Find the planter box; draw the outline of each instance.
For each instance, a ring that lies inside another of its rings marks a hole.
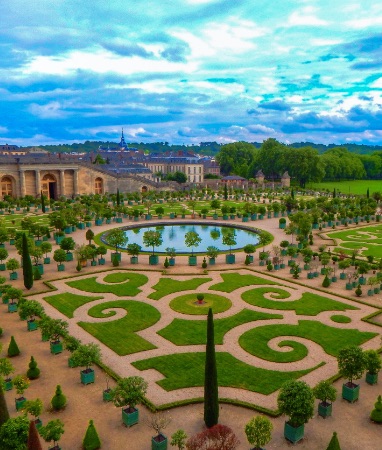
[[[333,404],[329,403],[320,402],[318,405],[318,415],[324,418],[328,417],[332,415],[332,405]]]
[[[18,279],[18,275],[17,272],[13,272],[11,273],[10,274],[10,280],[16,280]]]
[[[366,284],[366,278],[364,277],[360,277],[358,281],[359,281],[359,284],[364,285]]]
[[[340,273],[340,278],[341,280],[345,280],[346,278],[346,273]]]
[[[343,384],[342,389],[342,398],[352,403],[359,399],[359,394],[360,386],[358,385],[353,385],[353,387],[349,387],[347,384]]]
[[[367,292],[368,297],[369,296],[373,296],[374,294],[374,290],[373,289],[369,289]]]
[[[332,282],[337,282],[337,277],[335,276],[334,275],[331,279]]]
[[[8,312],[10,313],[17,312],[18,307],[17,303],[8,303]]]
[[[103,391],[103,400],[104,402],[108,402],[112,401],[111,391],[110,387],[109,389]]]
[[[374,292],[375,294],[379,294],[380,292],[380,288],[376,287],[375,289],[374,287]]]
[[[260,260],[259,263],[260,266],[265,266],[265,261],[264,260]]]
[[[131,256],[130,259],[131,264],[138,264],[138,256]]]
[[[242,222],[248,222],[249,220],[249,218],[247,217],[242,217]]]
[[[63,264],[59,264],[58,267],[58,271],[64,271],[65,269],[65,265]]]
[[[171,258],[167,261],[169,261],[169,266],[175,266],[175,262],[176,262],[175,258]]]
[[[40,247],[42,243],[42,241],[40,240],[35,240],[35,245],[36,247]]]
[[[35,421],[34,419],[35,425],[38,431],[42,426],[42,422],[41,419],[37,418],[39,419],[35,419]]]
[[[286,439],[294,444],[300,441],[304,436],[304,425],[302,425],[298,427],[294,427],[287,422],[286,422],[284,426],[284,436]]]
[[[371,385],[377,384],[378,380],[378,372],[377,374],[373,374],[368,372],[366,372],[366,382]]]
[[[115,252],[111,253],[111,260],[112,262],[114,258],[117,257],[118,261],[121,262],[121,253],[118,253]]]
[[[57,245],[60,245],[64,237],[62,236],[56,236],[55,239]]]
[[[214,258],[209,258],[208,264],[211,265],[215,265],[216,261],[216,259]]]
[[[80,371],[81,383],[85,385],[90,384],[95,382],[95,372],[93,369],[90,368]]]
[[[92,225],[92,223],[90,222],[86,222],[86,227],[90,228]]]
[[[122,218],[121,217],[117,217],[116,219],[116,223],[122,223]]]
[[[24,397],[19,397],[21,398],[16,398],[15,401],[16,410],[19,411],[21,410],[26,402],[26,398]]]
[[[189,266],[196,266],[197,264],[197,256],[189,256],[188,258],[188,262]]]
[[[15,239],[10,239],[9,242],[10,245],[14,245],[15,243]]]
[[[69,252],[67,252],[66,255],[66,261],[68,262],[73,261],[73,253]]]
[[[4,381],[4,389],[5,391],[9,391],[12,390],[13,386],[13,382],[12,379],[9,378]]]
[[[106,224],[111,224],[111,219],[106,219]]]
[[[58,341],[54,342],[50,342],[50,352],[55,355],[61,353],[63,350],[63,346],[62,342]]]
[[[228,254],[225,256],[226,262],[226,264],[234,264],[235,262],[235,254]]]
[[[101,265],[105,265],[105,261],[106,262],[104,258],[99,258],[98,260],[98,264]]]
[[[80,230],[84,230],[85,228],[85,223],[80,222],[80,223],[77,224],[77,226]]]
[[[93,260],[91,262],[91,266],[94,266],[92,267],[97,266],[97,261]]]
[[[38,329],[38,321],[36,320],[28,320],[27,323],[27,330],[30,331],[34,331]]]
[[[286,227],[286,223],[280,223],[279,225],[279,229],[285,229]]]
[[[346,283],[346,290],[352,290],[353,288],[353,284],[351,283]]]
[[[162,434],[160,434],[152,438],[152,444],[151,449],[154,450],[167,450],[167,446],[168,442],[167,437]]]
[[[39,264],[36,266],[33,267],[37,267],[40,274],[41,275],[45,274],[44,273],[44,266],[41,264]]]
[[[95,222],[96,227],[97,226],[101,226],[102,224],[102,219],[96,219]]]
[[[158,265],[159,261],[159,259],[158,255],[150,255],[149,258],[149,265]]]
[[[72,228],[70,227],[66,227],[64,230],[65,234],[71,234],[72,232]]]
[[[128,412],[128,408],[124,408],[126,409],[122,409],[122,418],[123,424],[127,427],[129,427],[133,425],[138,423],[139,419],[139,412],[137,408],[132,412]]]
[[[44,264],[50,264],[51,260],[51,258],[49,257],[45,257],[43,261],[44,261]]]

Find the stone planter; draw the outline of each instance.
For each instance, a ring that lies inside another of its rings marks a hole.
[[[63,345],[62,342],[58,341],[54,341],[56,342],[50,342],[50,350],[51,354],[57,355],[56,354],[62,353],[63,349]]]
[[[348,383],[342,385],[342,398],[346,400],[351,403],[355,402],[359,398],[359,394],[360,386],[355,384],[351,385],[353,386],[348,386]]]
[[[89,368],[86,369],[81,371],[80,374],[81,379],[81,383],[85,385],[90,384],[95,382],[95,372],[93,369]]]
[[[226,264],[234,264],[235,262],[235,254],[228,254],[225,256],[226,262]]]
[[[27,323],[27,330],[30,331],[34,331],[38,329],[38,321],[34,319],[32,320],[28,320]]]
[[[321,402],[318,405],[318,415],[324,418],[328,417],[332,415],[332,405],[331,403]]]
[[[149,258],[149,265],[158,265],[159,261],[159,259],[158,255],[150,255]]]
[[[370,373],[371,372],[366,372],[366,382],[371,385],[377,384],[378,380],[378,373],[374,374]]]
[[[197,264],[197,256],[189,256],[188,258],[188,262],[189,266],[196,266]]]
[[[167,446],[168,442],[167,437],[162,434],[160,434],[152,438],[152,441],[151,439],[152,444],[151,449],[154,450],[167,450]]]
[[[131,412],[129,412],[129,408],[125,408],[123,409],[122,410],[122,418],[123,424],[127,427],[129,427],[133,425],[138,423],[139,419],[139,412],[137,408],[136,408]]]
[[[284,426],[284,436],[286,439],[294,444],[300,441],[304,436],[304,424],[298,427],[294,427],[287,422],[286,422]]]

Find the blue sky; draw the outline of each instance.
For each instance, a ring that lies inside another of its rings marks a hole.
[[[283,142],[313,141],[319,143],[354,143],[382,144],[382,3],[377,1],[331,0],[281,0],[274,2],[262,0],[90,0],[13,0],[0,2],[0,15],[3,25],[0,30],[0,142],[21,145],[80,142],[87,140],[118,140],[122,126],[127,141],[149,142],[158,141],[190,144],[205,141],[231,142],[240,140],[261,142],[271,136]]]

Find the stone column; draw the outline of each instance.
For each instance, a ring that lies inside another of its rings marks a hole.
[[[65,195],[65,170],[60,170],[60,195],[63,196]]]
[[[40,170],[38,169],[35,170],[36,189],[36,196],[40,196],[41,190],[41,185]]]
[[[79,174],[79,170],[78,169],[74,169],[73,184],[74,191],[74,195],[79,195],[78,186],[79,179],[78,178]]]
[[[20,176],[20,195],[23,197],[25,197],[26,193],[25,180],[25,172],[24,170],[20,170],[19,174]]]

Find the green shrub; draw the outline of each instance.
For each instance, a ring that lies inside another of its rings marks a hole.
[[[53,410],[59,410],[63,409],[66,405],[66,397],[62,392],[61,386],[59,385],[57,385],[55,394],[52,399],[51,402],[51,403]]]
[[[168,256],[167,258],[166,256],[164,263],[164,267],[167,269],[169,266]]]
[[[119,265],[119,260],[117,256],[115,255],[113,255],[112,259],[112,263],[113,267],[118,267]]]
[[[31,359],[29,364],[29,368],[27,372],[27,377],[31,380],[37,379],[40,375],[40,370],[37,366],[37,362],[35,360],[33,356],[31,356]]]
[[[362,291],[361,286],[362,285],[358,284],[357,289],[355,291],[356,296],[358,297],[362,296]]]
[[[40,280],[42,277],[40,272],[38,268],[38,267],[35,266],[33,270],[33,276],[34,280]]]
[[[335,432],[333,432],[333,435],[329,444],[327,448],[327,450],[341,450],[341,448],[338,440],[337,433]]]
[[[378,423],[382,423],[382,399],[381,395],[379,395],[377,401],[374,406],[374,408],[371,413],[370,416],[371,420],[374,422]]]
[[[330,285],[330,281],[327,275],[326,274],[322,284],[323,287],[328,288]]]
[[[11,336],[11,340],[8,349],[8,357],[12,357],[17,356],[20,354],[20,351],[18,346],[15,340],[14,336]]]
[[[89,423],[85,436],[83,440],[83,449],[86,450],[96,450],[100,448],[101,448],[101,442],[93,422],[93,420],[90,420]]]
[[[250,263],[250,256],[247,254],[245,258],[245,265],[249,265]]]

